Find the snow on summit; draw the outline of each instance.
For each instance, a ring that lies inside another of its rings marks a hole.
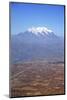
[[[40,35],[38,34],[44,35],[44,33],[48,35],[49,33],[53,33],[51,32],[53,31],[45,27],[32,27],[30,28],[26,31],[34,33],[36,35]]]

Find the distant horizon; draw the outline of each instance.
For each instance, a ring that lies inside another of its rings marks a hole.
[[[41,4],[25,3],[18,3],[12,2],[11,4],[10,2],[11,13],[10,11],[11,17],[11,34],[18,34],[22,32],[25,32],[28,28],[35,27],[45,27],[51,30],[58,36],[64,36],[64,5],[57,5]]]

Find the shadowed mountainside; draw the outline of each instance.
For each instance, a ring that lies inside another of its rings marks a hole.
[[[64,43],[63,39],[57,36],[52,32],[53,33],[49,33],[47,34],[43,33],[44,35],[41,34],[41,36],[38,32],[38,35],[35,35],[34,33],[26,31],[27,32],[21,33],[20,33],[17,35],[12,35],[11,38],[11,53],[10,51],[11,58],[11,62],[15,64],[16,63],[29,61],[40,60],[44,60],[42,59],[47,60],[57,58],[61,59],[62,61],[64,58]]]

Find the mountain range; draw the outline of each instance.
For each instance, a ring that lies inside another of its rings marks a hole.
[[[29,61],[44,60],[48,60],[53,59],[51,60],[56,59],[62,59],[60,60],[64,59],[64,42],[63,38],[60,37],[56,35],[53,31],[48,29],[45,27],[33,27],[28,29],[24,32],[19,33],[16,35],[11,35],[11,53],[10,51],[11,58],[11,62],[13,63],[17,63]]]

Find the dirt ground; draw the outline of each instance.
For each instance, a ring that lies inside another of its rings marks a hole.
[[[40,62],[40,61],[38,62],[29,62],[21,64],[15,64],[11,66],[10,71],[11,71],[10,74],[10,96],[13,97],[28,96],[38,96],[53,95],[60,94],[64,94],[64,63],[58,62],[55,63],[54,61],[53,63],[42,61],[44,62]]]

